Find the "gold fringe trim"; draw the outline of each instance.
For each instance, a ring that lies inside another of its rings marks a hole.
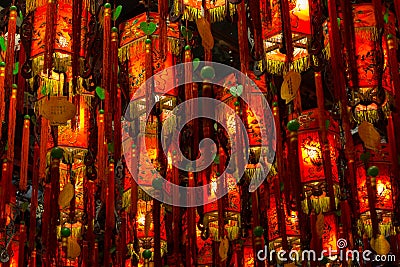
[[[125,191],[122,196],[122,209],[128,210],[131,204],[131,189],[129,189]],[[138,191],[138,199],[141,199],[147,202],[153,200],[153,198],[149,196],[146,192],[139,188]]]
[[[69,54],[65,54],[59,53],[58,52],[53,55],[53,68],[61,72],[67,72],[68,70],[71,66],[72,60],[71,56]],[[40,55],[35,57],[32,61],[32,75],[35,76],[38,74],[42,73],[43,69],[43,65],[44,59],[43,55]],[[80,67],[80,71],[83,72],[84,68],[84,59],[80,57],[79,61]],[[62,57],[57,56],[62,54]]]
[[[325,213],[330,211],[330,197],[319,197],[312,199],[308,200],[307,198],[303,201],[302,202],[302,208],[305,213],[309,214],[310,211],[313,210],[318,214],[321,212]],[[335,207],[338,208],[340,200],[337,196],[339,195],[339,189],[336,185],[335,188]]]
[[[285,67],[286,63],[282,61],[276,60],[268,60],[267,58],[266,63],[266,70],[269,74],[274,75],[280,76],[284,74],[285,70]],[[299,59],[295,61],[290,64],[290,70],[293,70],[300,73],[306,71],[309,67],[309,57],[305,57]]]
[[[372,238],[373,235],[372,230],[372,224],[366,223],[361,219],[359,219],[357,224],[358,234],[361,236],[365,235],[369,238]],[[397,234],[397,232],[395,228],[393,226],[391,222],[389,222],[385,224],[380,224],[379,227],[380,234],[384,235],[385,236],[393,236]]]
[[[227,231],[227,237],[231,242],[239,237],[239,234],[240,228],[236,226],[230,226],[232,227],[227,227],[223,228]],[[217,227],[210,227],[210,236],[211,236],[213,240],[218,242],[222,240],[221,239],[219,236],[219,231]]]
[[[145,51],[145,41],[148,37],[144,37],[137,39],[118,49],[118,56],[121,62],[122,61],[129,60],[130,58],[130,48],[135,45],[135,49],[140,53],[144,53]],[[182,48],[180,44],[180,40],[176,38],[168,38],[168,50],[172,52],[173,55],[178,56],[181,52]],[[151,36],[154,38],[158,38],[158,36]]]
[[[81,154],[82,159],[83,158],[85,157],[87,153],[87,149],[75,148],[70,149],[72,148],[62,147],[61,145],[61,147],[64,151],[63,162],[67,164],[71,164],[76,163],[74,160],[76,155]],[[51,166],[51,151],[49,151],[46,156],[47,167]]]
[[[210,21],[211,23],[225,21],[226,5],[214,8],[208,10],[210,17]],[[185,6],[185,9],[182,18],[186,20],[192,21],[196,21],[197,19],[202,17],[202,13],[201,10],[190,6]],[[229,3],[228,7],[229,11],[228,12],[231,17],[236,13],[236,5]],[[178,6],[175,1],[175,7],[177,7]],[[176,14],[179,13],[175,9]]]
[[[286,63],[282,61],[276,60],[272,60],[266,59],[266,72],[272,75],[281,76],[283,76],[285,72],[285,67]],[[296,60],[290,64],[290,70],[301,73],[309,69],[311,61],[315,62],[315,56],[309,56],[311,55],[304,57]],[[330,57],[330,50],[329,45],[324,48],[322,52],[325,59],[328,60]]]
[[[123,193],[122,198],[122,209],[126,210],[130,207],[131,203],[131,189],[129,189]]]
[[[388,118],[391,112],[391,108],[390,107],[393,100],[393,98],[387,91],[386,94],[387,100],[385,103],[382,107],[376,110],[368,110],[362,111],[364,110],[355,113],[350,114],[353,121],[357,123],[358,124],[360,124],[365,121],[372,123],[372,124],[378,122],[381,118],[380,114],[384,114],[385,118]]]
[[[378,29],[375,27],[358,27],[354,29],[357,36],[365,40],[376,41],[378,40]]]
[[[42,87],[45,83],[46,87],[46,90],[50,90],[50,96],[58,96],[63,94],[63,75],[59,75],[60,80],[49,78],[44,74],[42,76],[43,64],[43,56],[37,56],[32,61],[32,71],[33,77],[37,75],[41,75],[42,83]],[[62,72],[68,72],[71,65],[71,60],[70,56],[63,58],[54,58],[54,68]],[[84,93],[83,84],[85,79],[79,77],[78,80],[77,94],[80,94]],[[69,82],[69,95],[73,97],[72,83],[73,82]],[[32,79],[26,80],[32,88],[34,83],[34,78],[30,78]],[[80,62],[81,73],[83,70],[84,62],[81,57]],[[88,80],[86,80],[86,84],[89,84]],[[54,73],[52,74],[55,76],[58,74]],[[39,88],[39,92],[40,90],[43,88]]]
[[[37,8],[48,4],[48,0],[26,0],[26,12],[27,14],[37,9]],[[84,7],[86,7],[89,12],[94,13],[94,9],[95,5],[96,4],[94,0],[84,0]],[[68,4],[72,5],[72,0],[62,0],[62,2]]]

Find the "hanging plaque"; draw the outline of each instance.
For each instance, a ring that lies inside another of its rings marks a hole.
[[[76,239],[70,237],[69,239],[68,237],[67,250],[67,258],[71,259],[75,259],[80,256],[81,252],[81,248]]]
[[[214,46],[214,39],[211,30],[211,25],[207,19],[203,17],[196,20],[196,24],[200,35],[202,39],[202,43],[203,47],[207,50],[211,50]]]
[[[300,86],[301,82],[301,74],[293,71],[289,71],[286,75],[282,84],[281,89],[281,98],[285,100],[286,100],[286,104],[287,104],[296,98],[297,92]]]
[[[49,120],[52,126],[60,125],[64,125],[75,116],[76,112],[76,106],[67,100],[67,97],[50,97],[50,99],[43,100],[41,104],[41,113],[45,118]]]
[[[74,186],[70,183],[69,183],[65,185],[59,196],[58,202],[62,209],[63,209],[69,206],[70,205],[70,201],[73,199],[74,195]]]
[[[381,138],[379,133],[372,124],[366,121],[364,121],[359,125],[358,130],[359,135],[361,139],[364,143],[365,147],[369,149],[375,150],[379,149],[381,141]]]

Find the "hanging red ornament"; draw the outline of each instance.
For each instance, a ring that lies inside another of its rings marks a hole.
[[[136,182],[138,174],[138,172],[134,172],[133,174],[132,172],[131,187],[131,194],[130,217],[132,218],[136,218],[137,211],[138,193],[138,186]],[[138,154],[140,150],[140,143],[138,146],[134,144],[132,146],[132,161],[131,159],[132,165],[132,170],[138,170],[138,166],[139,162],[138,161]]]
[[[146,37],[147,38],[145,42],[145,72],[146,80],[150,79],[152,77],[153,73],[152,49],[152,42],[151,35]],[[152,94],[153,90],[152,86],[148,83],[146,83],[146,112],[147,116],[150,114],[153,103]]]
[[[1,126],[3,122],[5,117],[5,98],[4,100],[5,94],[4,95],[5,90],[4,84],[5,82],[5,62],[0,62],[0,124]],[[2,131],[0,131],[0,140],[2,137]]]
[[[21,223],[20,226],[19,233],[19,237],[18,242],[19,242],[18,261],[18,266],[24,266],[25,264],[25,255],[26,237],[27,239],[26,232],[26,227],[24,223]]]
[[[104,192],[105,194],[105,183],[107,179],[106,174],[107,151],[107,149],[105,137],[105,114],[104,110],[100,110],[98,114],[97,124],[98,138],[97,154],[97,158],[98,178],[99,176],[98,182],[103,184],[104,186],[102,193],[102,200],[105,201],[104,196],[105,198]]]
[[[3,177],[1,181],[0,200],[0,222],[5,223],[6,218],[5,215],[5,205],[6,203],[5,198],[6,194],[4,189],[5,189],[7,185],[5,177],[7,176],[9,165],[7,159],[4,159],[2,163],[2,177]]]
[[[46,175],[46,164],[47,152],[49,137],[49,120],[42,116],[40,118],[40,143],[39,145],[40,149],[40,153],[39,160],[40,158],[39,167],[39,179],[45,179]]]
[[[115,202],[114,204],[115,196],[115,185],[114,168],[114,164],[113,160],[110,160],[108,167],[107,187],[106,192],[106,213],[105,234],[104,251],[108,252],[111,248],[112,242],[112,231],[114,227],[114,216]],[[104,265],[109,267],[111,260],[110,253],[104,253]]]
[[[20,177],[19,189],[22,191],[25,191],[27,186],[28,178],[28,165],[29,161],[30,133],[30,116],[26,115],[24,118],[23,132],[22,141],[21,162]]]
[[[117,162],[121,157],[122,139],[122,127],[121,123],[122,109],[121,89],[117,89],[115,109],[116,108],[114,115],[114,157]]]
[[[25,62],[26,60],[26,55],[25,50],[23,45],[20,45],[19,56],[18,62],[21,62],[21,64],[18,64],[18,85],[21,90],[18,91],[17,100],[17,110],[19,113],[23,113],[24,104],[25,100],[25,96],[26,80],[22,75],[21,71],[22,67],[22,62]],[[15,69],[17,67],[16,65]]]
[[[160,35],[159,44],[161,55],[162,62],[163,61],[165,61],[167,54],[168,50],[167,41],[168,34],[167,36],[167,27],[168,7],[168,0],[158,0],[158,12],[160,16],[159,17],[159,25]]]
[[[10,9],[10,15],[8,23],[8,30],[7,49],[6,53],[5,80],[5,88],[6,92],[10,92],[12,87],[13,81],[13,75],[15,56],[15,37],[16,33],[17,13],[17,7],[15,6],[11,6]]]
[[[246,5],[245,1],[240,1],[242,2],[237,5],[238,7],[238,23],[237,21],[238,27],[238,43],[240,48],[239,50],[240,54],[241,72],[247,74],[248,66],[249,68],[248,43],[248,37],[247,18]]]
[[[117,101],[118,79],[118,30],[115,26],[111,30],[111,43],[110,64],[110,82],[109,87],[110,92],[109,97],[110,97],[109,101],[110,105],[111,103],[109,113],[114,114],[118,112]],[[113,116],[116,117],[115,115]]]
[[[111,12],[112,12],[110,3],[106,3],[104,6],[103,31],[103,47],[102,78],[102,86],[105,90],[104,111],[104,123],[105,127],[104,129],[105,137],[107,141],[112,140],[112,127],[111,110],[112,110],[111,106],[113,103],[111,102],[110,93],[111,95],[110,81],[112,69],[111,62],[111,53],[110,55],[111,47]]]
[[[5,199],[6,203],[10,201],[10,197],[11,197],[10,193],[12,189],[12,174],[13,168],[12,168],[14,160],[14,146],[15,134],[16,118],[17,86],[13,85],[12,93],[11,95],[9,108],[8,129],[7,153],[6,157],[10,165],[7,174],[1,178],[5,180],[5,187],[3,187],[5,191]]]
[[[38,166],[40,150],[38,144],[35,144],[34,153],[32,183],[32,193],[30,211],[29,233],[28,248],[31,253],[30,262],[30,266],[34,266],[36,263],[35,238],[36,240],[36,215],[38,203],[39,176],[39,166]]]

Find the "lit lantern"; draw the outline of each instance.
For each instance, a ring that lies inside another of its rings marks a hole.
[[[50,131],[49,126],[58,126],[58,146],[65,148],[67,159],[72,159],[75,154],[79,154],[88,147],[89,111],[93,94],[85,91],[82,85],[83,79],[77,76],[78,84],[74,89],[73,75],[74,69],[78,66],[73,66],[74,58],[73,51],[78,50],[77,65],[83,60],[85,44],[84,40],[87,30],[88,6],[83,7],[81,13],[82,20],[79,26],[80,34],[79,41],[75,43],[72,38],[74,34],[72,24],[74,9],[70,1],[58,1],[54,19],[54,33],[47,28],[52,22],[46,22],[48,14],[54,7],[52,1],[39,1],[35,3],[31,2],[26,9],[34,12],[33,31],[34,38],[32,40],[29,54],[31,62],[31,73],[21,73],[30,78],[28,82],[37,90],[38,100],[35,107],[39,115],[47,119],[42,121],[41,139],[45,140],[41,144],[41,159],[46,152],[50,149],[55,145],[51,143],[52,138],[48,138]],[[46,60],[51,62],[51,69],[46,70]],[[53,52],[50,59],[46,59],[48,51]],[[40,174],[42,179],[44,174],[42,164]],[[73,46],[80,43],[79,49]],[[48,36],[51,32],[53,36]],[[30,64],[28,60],[25,64]],[[45,144],[46,140],[50,141]]]
[[[154,251],[154,234],[153,211],[153,199],[147,195],[144,191],[140,190],[139,191],[137,207],[137,214],[136,227],[132,227],[137,231],[137,238],[139,239],[140,251],[140,256],[146,250]],[[161,226],[160,236],[161,242],[161,255],[165,254],[167,250],[167,245],[166,241],[167,239],[164,219],[163,215],[160,216],[161,220],[160,224]],[[139,263],[143,265],[145,259],[141,256]],[[161,214],[165,214],[164,213],[164,206],[161,206]]]
[[[298,211],[288,210],[288,204],[282,196],[281,188],[276,188],[279,185],[278,176],[271,172],[271,177],[268,184],[269,190],[264,187],[264,191],[263,195],[267,198],[265,207],[268,220],[268,237],[269,243],[268,245],[270,250],[279,251],[283,249],[299,251],[300,247],[300,229],[298,215]],[[285,241],[289,247],[286,247]]]
[[[83,163],[88,147],[89,124],[92,93],[86,91],[84,87],[84,80],[81,76],[83,59],[85,55],[85,37],[88,29],[87,25],[90,7],[85,5],[73,4],[69,1],[28,1],[27,10],[32,16],[33,20],[32,31],[31,40],[24,35],[22,41],[28,58],[21,69],[21,74],[36,92],[38,100],[35,104],[35,112],[41,123],[39,178],[47,181],[48,171],[53,177],[52,158],[50,150],[56,145],[62,152],[63,156],[55,173],[60,184],[50,181],[52,190],[59,193],[59,199],[47,200],[44,214],[45,218],[51,217],[52,223],[48,227],[53,228],[57,227],[54,209],[61,208],[60,219],[61,224],[70,224],[75,237],[79,238],[82,227],[84,204],[83,198],[86,167]],[[57,130],[57,136],[56,140],[50,137],[50,126]],[[51,193],[48,189],[45,193],[45,199]],[[69,260],[73,261],[78,256],[72,256]],[[49,241],[45,240],[43,245],[48,246]],[[53,234],[57,229],[50,229]],[[24,23],[22,29],[27,30]],[[70,264],[76,266],[77,262]]]
[[[145,81],[161,70],[173,66],[175,62],[175,55],[178,55],[180,51],[179,42],[179,29],[177,23],[167,23],[167,52],[163,59],[160,49],[160,37],[159,22],[161,24],[158,13],[149,13],[149,16],[142,14],[131,19],[121,25],[121,37],[119,53],[120,60],[127,63],[129,78],[129,88],[130,98],[136,101],[131,101],[129,119],[133,121],[138,121],[138,125],[139,129],[130,129],[136,131],[146,132],[146,144],[138,144],[137,154],[147,153],[152,163],[156,164],[158,154],[157,133],[157,120],[156,116],[152,116],[153,120],[146,125],[146,108],[159,101],[162,112],[160,118],[163,122],[169,115],[176,103],[175,97],[178,93],[175,89],[166,93],[164,88],[174,88],[173,84],[174,80],[172,77],[165,80],[158,76],[154,80],[154,86],[150,86],[153,91],[149,92],[147,88],[141,88]],[[153,180],[155,175],[145,170],[138,177],[140,185],[147,186],[151,186]],[[128,125],[124,138],[128,138],[127,132],[129,127]],[[148,157],[138,157],[142,160]],[[151,64],[149,69],[147,64]],[[138,162],[143,165],[144,162]]]
[[[224,217],[227,222],[224,227],[227,238],[232,241],[239,237],[240,217],[240,198],[239,189],[233,176],[228,174],[224,174],[227,176],[227,181],[228,191],[227,198],[224,198]],[[204,226],[208,228],[210,232],[210,236],[213,240],[218,241],[221,239],[220,237],[218,219],[220,215],[218,211],[218,206],[217,202],[213,202],[205,205],[204,210]],[[217,173],[214,173],[213,177],[211,177],[211,186],[210,195],[205,196],[208,197],[215,198],[215,194],[217,190],[217,186],[216,182],[217,178]]]
[[[382,12],[386,18],[385,21],[385,32],[382,43],[382,60],[383,60],[381,77],[380,78],[379,53],[379,32],[377,20],[375,16],[375,8],[373,4],[356,4],[352,7],[355,38],[354,42],[356,63],[356,67],[355,75],[358,77],[352,77],[351,69],[347,68],[347,78],[351,78],[350,85],[352,91],[349,103],[352,113],[352,118],[355,122],[360,123],[364,121],[375,122],[382,118],[383,113],[386,117],[390,111],[390,99],[393,94],[393,89],[389,66],[388,58],[389,54],[386,39],[386,35],[395,35],[395,16],[390,10],[385,8]],[[356,78],[358,84],[353,83]],[[344,17],[340,13],[339,16]],[[351,64],[347,61],[347,65]]]
[[[298,139],[299,155],[301,181],[304,185],[305,199],[303,202],[303,210],[308,214],[310,210],[314,209],[316,213],[323,212],[329,212],[332,200],[337,207],[339,201],[338,196],[339,192],[338,177],[338,172],[336,167],[336,163],[338,155],[339,142],[338,125],[332,120],[326,120],[327,136],[329,147],[329,152],[331,160],[332,172],[331,181],[327,179],[323,163],[323,153],[318,132],[319,132],[318,114],[315,109],[304,113],[297,119],[300,123],[300,127],[298,131]],[[333,191],[333,195],[329,195],[329,184],[332,183]]]
[[[260,1],[260,8],[264,11],[263,14],[267,14],[267,9],[270,8],[272,16],[271,19],[263,16],[262,17],[264,48],[266,54],[267,70],[270,74],[281,75],[285,70],[286,54],[284,44],[289,40],[285,40],[282,28],[284,18],[281,5],[285,1],[269,0],[267,2],[263,1]],[[309,66],[309,56],[307,51],[309,38],[311,33],[310,25],[309,4],[307,0],[294,0],[287,3],[289,9],[288,13],[290,17],[290,25],[292,40],[293,52],[293,56],[291,64],[291,69],[297,72],[301,72],[307,70]]]
[[[167,29],[168,51],[164,58],[161,57],[160,50],[159,14],[150,12],[149,17],[144,14],[139,15],[127,21],[120,26],[121,33],[119,55],[121,61],[128,61],[129,82],[130,98],[135,93],[144,82],[154,74],[163,69],[173,66],[175,62],[173,56],[180,53],[179,39],[180,33],[179,28],[177,23],[167,23]],[[153,71],[150,75],[145,73],[146,69],[145,65],[146,57],[146,40],[148,36],[151,36],[151,50]],[[156,81],[157,85],[156,90],[162,86],[159,92],[164,92],[162,88],[174,88],[164,81]],[[140,25],[147,22],[149,26],[144,28]],[[168,82],[172,82],[174,79],[168,79]],[[141,96],[135,95],[136,98]]]
[[[52,1],[38,1],[35,6],[30,7],[34,10],[33,35],[30,55],[33,60],[32,65],[32,77],[42,72],[43,62],[49,49],[55,53],[53,58],[54,62],[53,67],[58,73],[67,72],[71,65],[71,57],[73,50],[72,29],[71,20],[72,22],[73,8],[70,1],[57,1],[57,12],[53,13],[57,16],[54,18],[55,25],[53,30],[54,32],[48,32],[47,25],[51,25],[51,22],[46,22],[48,10],[54,8]],[[90,7],[83,8],[82,14],[81,33],[80,41],[84,40],[84,37],[87,31],[87,23],[88,13],[86,9]],[[80,56],[84,56],[83,42],[81,42],[81,47],[79,48]],[[52,36],[45,36],[49,33],[52,33]],[[55,80],[52,85],[57,86]],[[47,43],[52,41],[55,43]]]
[[[226,197],[214,202],[204,205],[204,225],[210,232],[210,237],[216,241],[220,241],[222,236],[226,235],[229,240],[236,240],[239,236],[240,218],[241,204],[240,189],[237,183],[236,173],[231,170],[225,169],[225,162],[231,146],[230,141],[227,137],[236,135],[237,127],[234,113],[228,114],[220,111],[224,109],[223,105],[215,107],[215,114],[218,122],[223,122],[227,127],[227,131],[218,127],[216,129],[216,134],[221,143],[224,148],[220,147],[218,155],[218,160],[214,161],[212,174],[210,178],[210,187],[203,197],[206,199],[215,199],[219,186],[227,186],[227,193]],[[238,101],[229,91],[229,87],[224,87],[214,86],[214,90],[218,95],[219,100],[224,102],[232,108],[237,110],[239,107],[234,103]],[[222,215],[226,223],[225,224],[224,229],[225,233],[220,233],[219,223],[222,221],[218,218]],[[223,180],[225,180],[224,185],[218,185],[217,180],[223,172],[225,176]],[[224,213],[223,215],[219,213],[218,201],[222,204]],[[225,140],[227,144],[222,144]]]
[[[357,158],[362,159],[358,162],[357,169],[357,191],[359,203],[359,211],[360,215],[359,228],[360,233],[365,233],[368,237],[372,237],[373,231],[371,214],[370,199],[368,192],[369,183],[371,184],[372,190],[375,193],[374,206],[377,216],[377,221],[379,225],[380,234],[387,236],[393,234],[392,215],[394,209],[393,194],[393,176],[389,153],[390,147],[386,145],[382,144],[378,152],[369,151],[365,153],[363,148],[360,146],[356,148]]]

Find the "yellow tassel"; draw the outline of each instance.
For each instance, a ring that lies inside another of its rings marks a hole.
[[[213,8],[208,10],[208,11],[210,15],[210,21],[211,23],[223,21],[225,18],[226,5]],[[184,12],[182,18],[186,20],[193,21],[197,20],[197,19],[202,17],[202,13],[201,10],[194,7],[189,6],[185,6]],[[236,9],[237,10],[235,5],[229,3],[228,7],[229,9],[229,15],[232,16],[236,13]]]
[[[123,193],[122,200],[122,208],[127,211],[128,211],[131,204],[131,189],[127,190],[127,191]]]

